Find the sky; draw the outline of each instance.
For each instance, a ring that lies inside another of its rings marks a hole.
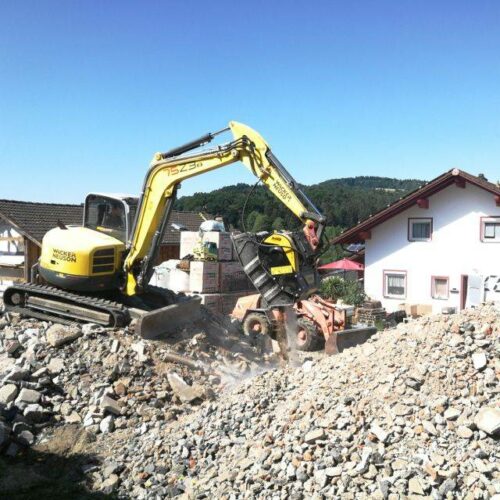
[[[500,1],[460,0],[260,1],[93,1],[24,0],[20,2],[0,2],[0,198],[52,202],[80,203],[88,192],[120,192],[138,194],[153,154],[180,145],[205,133],[223,128],[231,119],[245,123],[262,133],[278,158],[300,183],[311,184],[332,178],[367,175],[429,180],[456,166],[473,174],[484,173],[492,182],[500,179]],[[254,180],[241,164],[236,164],[184,182],[180,196]]]

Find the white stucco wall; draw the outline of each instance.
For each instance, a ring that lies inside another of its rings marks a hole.
[[[492,275],[500,275],[500,243],[483,243],[480,238],[480,216],[500,216],[500,207],[496,206],[493,194],[467,183],[465,190],[452,185],[435,194],[429,198],[429,209],[424,209],[414,206],[388,220],[372,229],[370,239],[366,241],[365,270],[365,291],[371,297],[380,301],[389,312],[397,310],[400,303],[432,305],[433,312],[439,312],[446,306],[460,307],[461,275],[480,275],[484,277]],[[392,298],[384,298],[383,270],[398,270],[407,272],[407,292],[406,299]],[[431,241],[421,242],[408,242],[408,218],[433,218],[433,232]],[[432,299],[431,294],[431,276],[448,276],[450,293],[448,300]]]
[[[9,223],[3,222],[0,218],[0,255],[15,255],[24,253],[24,246],[23,242],[22,237]],[[19,238],[19,241],[10,241],[5,238]]]
[[[15,266],[22,265],[24,258],[24,246],[22,236],[8,223],[0,219],[0,266]],[[11,278],[5,278],[0,275],[0,298],[6,288],[14,283]],[[10,240],[10,238],[17,238],[20,240]]]

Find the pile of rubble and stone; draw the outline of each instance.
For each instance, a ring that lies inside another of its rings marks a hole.
[[[179,415],[205,400],[214,398],[215,394],[249,374],[263,369],[262,358],[230,324],[226,325],[205,309],[202,319],[165,343],[141,340],[128,329],[107,329],[95,324],[74,325],[68,326],[21,318],[13,313],[0,317],[0,452],[13,458],[44,435],[44,430],[54,426],[72,424],[81,426],[93,434],[108,433],[140,424],[146,430],[150,422],[174,420]],[[270,358],[267,366],[273,366]]]
[[[272,368],[270,363],[262,365],[244,340],[218,326],[209,331],[205,320],[203,333],[185,332],[187,338],[168,345],[143,341],[122,330],[106,330],[90,325],[75,329],[15,318],[1,319],[0,335],[5,353],[0,354],[0,446],[7,455],[24,452],[22,447],[34,442],[32,450],[50,449],[50,443],[71,432],[78,441],[79,465],[88,488],[126,498],[301,498],[490,498],[500,494],[500,475],[498,467],[500,420],[499,359],[500,311],[492,305],[452,315],[428,316],[376,334],[366,343],[329,358],[320,353],[303,358],[299,367]],[[232,345],[221,346],[221,336]]]

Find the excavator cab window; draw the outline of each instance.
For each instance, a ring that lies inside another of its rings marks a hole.
[[[100,195],[89,195],[86,200],[84,226],[107,234],[126,243],[129,224],[128,221],[128,214],[127,205],[121,200],[107,197]]]
[[[138,204],[138,199],[136,198],[128,198],[124,200],[126,203],[128,207],[128,239],[130,239],[131,235],[132,232],[134,227]]]

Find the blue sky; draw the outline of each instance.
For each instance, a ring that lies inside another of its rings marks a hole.
[[[259,1],[245,2],[225,1],[36,1],[0,2],[0,198],[79,203],[89,191],[138,193],[152,155],[224,126],[232,118],[259,130],[298,181],[309,184],[336,177],[371,175],[430,179],[455,166],[475,174],[482,172],[492,180],[500,179],[500,1],[488,1]],[[254,182],[240,164],[184,182],[180,195],[204,191],[237,182]]]

